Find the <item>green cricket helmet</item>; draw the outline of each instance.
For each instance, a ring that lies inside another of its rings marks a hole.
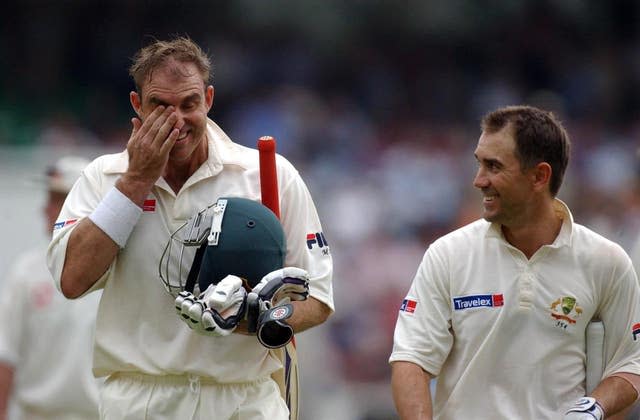
[[[278,219],[272,211],[260,203],[249,199],[236,197],[219,198],[216,203],[197,213],[172,235],[160,264],[160,275],[168,291],[174,295],[183,290],[199,293],[205,291],[210,284],[216,284],[226,276],[232,274],[245,279],[249,287],[253,287],[259,283],[263,276],[284,266],[286,251],[286,241],[283,229]],[[178,261],[170,262],[171,247],[177,242],[180,247]],[[171,271],[178,267],[178,281],[170,281]],[[188,269],[188,275],[183,276]]]

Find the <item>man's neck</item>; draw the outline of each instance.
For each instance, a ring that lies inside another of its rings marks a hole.
[[[208,158],[208,146],[206,140],[205,140],[200,150],[195,150],[190,159],[183,162],[169,161],[164,172],[163,177],[172,190],[177,194],[187,181]]]
[[[538,249],[545,245],[548,245],[554,242],[560,232],[563,222],[562,215],[556,211],[554,204],[554,199],[537,208],[529,214],[524,222],[520,224],[515,224],[510,226],[502,225],[502,230],[505,237],[509,243],[523,252],[528,259],[532,257]]]

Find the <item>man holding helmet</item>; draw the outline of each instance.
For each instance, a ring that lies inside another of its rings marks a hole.
[[[284,364],[254,337],[244,334],[209,336],[187,328],[176,313],[176,298],[183,290],[171,280],[184,278],[194,265],[198,246],[188,247],[175,261],[168,249],[182,233],[174,234],[183,226],[197,223],[200,213],[211,206],[221,197],[239,197],[260,202],[258,152],[234,143],[207,115],[213,104],[214,88],[209,84],[210,60],[192,40],[183,37],[165,41],[154,41],[135,55],[130,71],[137,89],[130,93],[130,102],[137,116],[132,119],[133,130],[125,152],[100,157],[89,165],[61,212],[61,219],[78,221],[57,230],[48,250],[49,267],[61,291],[69,298],[76,298],[98,288],[104,289],[98,314],[94,355],[94,373],[107,378],[101,397],[101,419],[169,418],[174,419],[287,419],[290,413],[277,385],[270,376]],[[285,265],[303,270],[308,278],[308,299],[293,302],[293,312],[286,322],[296,333],[324,322],[333,310],[331,256],[327,246],[307,246],[307,234],[322,231],[313,201],[297,170],[284,157],[276,156],[282,226],[287,242]],[[233,295],[240,292],[235,286],[226,290]],[[273,274],[285,283],[285,273]],[[223,318],[228,314],[218,306]]]

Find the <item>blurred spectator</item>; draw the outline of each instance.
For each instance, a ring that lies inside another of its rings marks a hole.
[[[100,382],[91,373],[93,332],[99,298],[98,292],[76,301],[68,301],[57,290],[46,265],[45,257],[48,240],[43,234],[42,244],[19,257],[3,279],[3,292],[0,296],[0,418],[35,420],[55,419],[76,420],[98,419],[98,387]],[[57,227],[56,220],[66,196],[88,161],[80,157],[68,156],[59,160],[48,171],[44,180],[48,196],[44,212],[49,233]]]
[[[73,114],[66,112],[58,112],[53,114],[46,120],[41,128],[40,133],[36,140],[39,145],[46,146],[82,146],[99,145],[100,141],[94,134],[77,122]]]

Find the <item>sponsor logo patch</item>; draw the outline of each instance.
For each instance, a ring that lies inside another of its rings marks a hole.
[[[309,250],[313,250],[316,247],[321,250],[323,255],[329,255],[329,245],[323,233],[324,232],[316,232],[314,233],[308,233],[306,236],[306,243]]]
[[[155,212],[156,208],[156,200],[154,199],[145,199],[143,203],[143,212]]]
[[[479,295],[471,295],[458,297],[454,297],[453,300],[454,310],[462,310],[481,307],[500,307],[504,305],[504,301],[503,294],[483,294]]]
[[[633,325],[632,329],[632,333],[634,341],[637,341],[640,334],[640,323],[637,323]]]
[[[400,308],[400,312],[401,311],[409,313],[414,313],[416,309],[417,305],[417,301],[409,299],[404,299]]]
[[[550,308],[551,312],[550,315],[555,321],[555,326],[567,330],[567,327],[576,323],[577,318],[583,313],[583,309],[578,305],[575,297],[569,296],[564,296],[557,299],[550,304]]]
[[[67,226],[74,224],[79,219],[70,219],[68,220],[60,221],[55,223],[53,227],[53,231],[55,231]]]
[[[271,314],[272,319],[278,320],[287,317],[289,314],[289,308],[285,306],[281,306],[283,307],[277,307]]]
[[[314,233],[310,233],[306,235],[306,239],[307,247],[311,250],[316,245],[320,248],[322,248],[326,246],[328,246],[328,244],[324,235],[322,232],[318,232]]]

